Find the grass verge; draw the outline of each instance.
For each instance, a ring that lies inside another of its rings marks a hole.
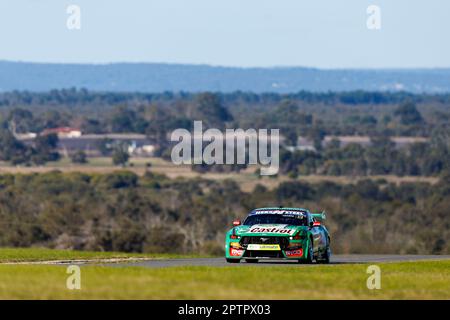
[[[87,265],[81,267],[81,290],[67,290],[66,285],[68,275],[65,266],[24,265],[0,265],[0,299],[450,299],[450,261],[428,261],[424,262],[413,262],[378,264],[381,269],[381,290],[369,290],[365,284],[369,276],[366,272],[368,265],[360,264],[322,265],[304,266],[298,265],[286,267],[264,267],[239,265],[227,267],[181,267],[159,268],[127,267],[107,267]]]
[[[86,251],[64,250],[60,250],[41,248],[0,248],[0,263],[17,262],[35,262],[42,261],[65,260],[87,260],[110,259],[144,258],[188,258],[205,257],[207,256],[193,255],[167,254],[147,254],[131,253],[109,252],[94,252]]]

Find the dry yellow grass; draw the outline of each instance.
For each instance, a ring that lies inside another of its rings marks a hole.
[[[203,174],[192,171],[189,165],[177,166],[170,162],[159,158],[151,157],[153,158],[131,158],[130,162],[133,166],[128,165],[125,169],[133,172],[139,175],[143,175],[148,170],[157,173],[164,174],[170,178],[196,178],[201,177],[205,179],[218,180],[230,179],[238,182],[242,190],[246,192],[252,191],[257,184],[261,184],[269,189],[275,189],[280,183],[294,180],[284,176],[275,178],[267,177],[260,177],[254,174],[256,168],[251,167],[238,173],[207,173]],[[89,163],[84,165],[76,164],[72,164],[69,159],[65,158],[57,162],[49,163],[44,166],[34,167],[12,166],[4,162],[0,162],[0,174],[5,173],[40,173],[49,172],[53,170],[59,170],[63,172],[107,173],[123,169],[112,164],[111,158],[103,157],[89,158]],[[296,180],[312,183],[317,183],[325,181],[329,181],[341,184],[355,183],[360,180],[367,179],[384,179],[389,182],[395,183],[410,182],[425,182],[433,184],[440,180],[434,177],[414,177],[410,176],[400,177],[388,175],[382,176],[359,177],[345,176],[334,176],[310,175],[308,176],[301,176]],[[146,164],[151,163],[151,167],[147,169]]]

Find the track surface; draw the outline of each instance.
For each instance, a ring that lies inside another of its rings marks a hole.
[[[122,263],[114,264],[117,266],[140,266],[153,268],[158,267],[196,266],[209,266],[213,267],[234,266],[238,267],[253,266],[288,266],[299,265],[295,261],[271,260],[262,260],[258,263],[247,263],[243,260],[238,264],[231,264],[226,262],[224,258],[197,258],[193,259],[175,259],[151,260],[138,262]],[[428,260],[450,260],[450,256],[436,255],[333,255],[331,261],[332,264],[343,264],[366,263],[419,261]]]

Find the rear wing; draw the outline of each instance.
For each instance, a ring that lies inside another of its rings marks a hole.
[[[311,216],[316,220],[320,222],[324,222],[322,221],[326,220],[326,215],[324,210],[323,212],[319,213],[311,213]]]

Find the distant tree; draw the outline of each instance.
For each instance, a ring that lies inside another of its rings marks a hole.
[[[316,126],[309,130],[307,134],[308,138],[313,141],[314,145],[314,146],[318,151],[322,150],[322,144],[324,137],[325,139],[326,132],[321,128]]]
[[[108,156],[112,153],[113,149],[112,146],[113,142],[111,139],[105,138],[104,139],[98,140],[96,142],[96,146],[102,156]]]
[[[395,110],[394,114],[400,118],[400,122],[405,125],[413,125],[420,124],[424,122],[424,120],[421,114],[418,110],[415,104],[411,102],[407,102],[403,104],[402,104]]]
[[[156,105],[153,105],[146,109],[146,114],[150,119],[146,128],[145,132],[148,138],[155,144],[157,149],[160,148],[164,148],[164,145],[168,143],[168,139],[167,138],[174,129],[182,128],[190,130],[193,124],[192,119],[187,118],[183,113],[184,109],[175,111],[175,114],[171,114],[167,108]]]
[[[118,107],[114,112],[114,113],[111,120],[111,127],[112,132],[120,132],[118,133],[127,132],[133,132],[134,130],[134,121],[137,119],[135,111],[125,107]]]
[[[341,145],[341,141],[339,139],[335,138],[333,138],[329,143],[328,148],[336,149],[340,149]]]
[[[144,119],[133,109],[121,106],[121,107],[116,108],[112,116],[111,123],[111,128],[112,132],[125,133],[133,132],[144,133],[149,123]]]
[[[355,125],[355,124],[368,125],[376,125],[378,121],[377,120],[374,116],[370,115],[361,116],[359,115],[353,115],[345,119],[345,122]]]
[[[222,104],[219,98],[216,94],[210,93],[201,93],[196,98],[195,103],[193,111],[191,115],[194,120],[203,120],[207,126],[212,127],[222,127],[224,123],[233,120],[232,116],[229,112]]]
[[[20,164],[29,162],[32,153],[32,149],[21,142],[15,138],[13,134],[8,130],[4,129],[0,129],[0,160],[5,161],[10,161],[14,164]]]
[[[35,140],[35,148],[39,150],[54,149],[58,146],[59,139],[57,135],[52,133],[53,134],[43,135],[39,135]]]
[[[378,197],[379,189],[378,185],[374,181],[366,179],[367,180],[361,180],[356,183],[356,187],[355,190],[361,197],[369,199],[377,199]]]
[[[301,182],[295,181],[290,181],[286,182],[282,182],[276,191],[277,198],[281,201],[289,198],[293,198],[297,200],[307,200],[312,198],[314,190],[307,184]]]
[[[371,125],[375,125],[379,122],[378,121],[374,116],[370,115],[366,115],[366,116],[361,117],[361,124]]]
[[[276,107],[275,112],[275,114],[277,121],[282,122],[288,122],[292,121],[297,118],[299,114],[299,110],[298,105],[294,102],[290,100],[284,100]]]
[[[295,146],[297,146],[298,142],[298,136],[296,130],[292,128],[287,128],[282,132],[285,137],[287,146],[288,145]]]
[[[33,113],[27,109],[15,108],[15,109],[11,110],[8,116],[8,120],[10,123],[10,129],[13,130],[13,133],[17,132],[19,133],[23,133],[33,131],[34,124]]]
[[[114,165],[118,165],[125,166],[128,161],[130,156],[129,155],[127,151],[125,146],[121,145],[117,146],[116,146],[113,152],[112,159]]]
[[[135,173],[127,171],[118,171],[113,173],[107,174],[100,177],[100,183],[104,186],[109,189],[132,188],[137,186],[138,177]]]
[[[67,114],[63,114],[63,116],[59,111],[53,110],[48,110],[38,116],[36,120],[38,124],[39,128],[55,128],[60,127],[67,126],[69,125],[69,121],[71,117]]]
[[[268,114],[269,119],[266,119],[271,123],[275,123],[279,124],[283,126],[291,126],[295,128],[299,126],[304,126],[311,125],[313,121],[312,115],[300,112],[298,104],[294,101],[287,99],[281,102],[273,111]]]
[[[70,155],[71,160],[73,163],[84,164],[88,162],[87,159],[86,153],[84,151],[80,150]]]
[[[47,135],[41,135],[37,137],[34,141],[34,149],[35,151],[32,157],[32,161],[36,164],[41,165],[49,161],[57,161],[60,157],[59,153],[57,152],[57,148],[59,140],[57,134],[51,134]]]
[[[81,125],[81,130],[85,133],[89,133],[98,134],[103,133],[105,129],[104,126],[99,120],[95,119],[83,119],[83,121]]]
[[[342,157],[348,159],[356,159],[361,158],[364,156],[365,150],[362,146],[356,143],[351,143],[342,148]]]

